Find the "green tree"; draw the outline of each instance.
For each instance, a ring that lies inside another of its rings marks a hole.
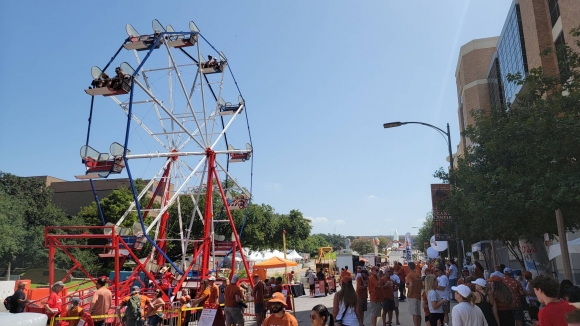
[[[81,220],[66,215],[63,210],[53,204],[52,199],[52,192],[41,179],[32,177],[28,178],[20,177],[7,173],[0,172],[0,260],[12,263],[12,267],[28,268],[33,267],[48,267],[48,250],[44,246],[44,234],[45,226],[65,226],[82,225]],[[71,254],[77,257],[84,267],[91,272],[97,269],[96,260],[82,255],[78,249],[71,249]],[[73,264],[62,252],[58,251],[55,259],[57,268],[70,269]],[[77,242],[83,245],[86,240],[82,239]]]
[[[351,249],[357,252],[362,255],[362,254],[373,253],[374,249],[371,243],[371,239],[369,238],[357,238],[351,241]]]
[[[430,243],[430,238],[434,235],[433,226],[433,219],[432,212],[429,212],[426,217],[421,228],[418,231],[418,233],[414,240],[414,249],[421,250],[419,251],[424,251],[424,243]]]
[[[580,165],[578,161],[580,157],[580,56],[569,47],[565,46],[557,49],[558,62],[562,68],[559,75],[546,75],[541,68],[532,69],[525,79],[518,75],[510,76],[511,82],[524,86],[512,104],[492,108],[488,111],[480,109],[472,112],[475,123],[465,129],[464,134],[474,144],[457,160],[458,166],[449,175],[442,170],[435,172],[437,176],[453,185],[452,193],[445,205],[446,210],[458,221],[462,237],[475,241],[483,239],[497,239],[503,241],[515,256],[520,258],[519,239],[538,239],[545,233],[556,234],[556,227],[554,210],[561,209],[564,214],[566,227],[574,229],[580,226]],[[578,37],[580,29],[574,29],[571,35]]]
[[[325,238],[318,234],[314,234],[316,235],[311,235],[305,240],[304,245],[302,252],[309,253],[310,253],[311,257],[313,257],[318,254],[318,249],[321,247],[325,247],[329,246],[329,245]]]
[[[327,233],[329,234],[318,234],[321,236],[326,240],[328,244],[332,247],[334,251],[337,251],[345,247],[345,243],[346,237],[342,235],[338,234],[333,234]],[[354,236],[351,240],[351,242],[354,238]]]

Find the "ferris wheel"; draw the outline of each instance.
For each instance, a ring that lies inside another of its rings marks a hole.
[[[133,251],[142,249],[147,241],[154,247],[144,263],[137,262],[137,270],[151,270],[151,263],[160,268],[169,263],[181,278],[180,284],[194,270],[201,279],[217,268],[217,259],[239,251],[246,271],[248,267],[231,211],[248,208],[252,192],[245,189],[235,177],[236,172],[249,174],[251,184],[251,162],[253,151],[245,104],[229,65],[228,58],[205,39],[193,22],[189,22],[189,30],[178,32],[170,25],[164,26],[157,20],[153,20],[151,34],[141,34],[130,24],[126,25],[127,38],[106,66],[91,68],[92,84],[85,92],[92,97],[86,144],[81,147],[80,154],[86,170],[78,179],[90,179],[94,189],[93,179],[107,178],[112,175],[127,173],[134,199],[129,208],[112,223],[124,237],[121,253],[107,252],[100,257],[110,257],[115,254],[130,258],[135,256]],[[122,133],[107,129],[112,127],[100,125],[102,133],[100,139],[113,134],[124,135],[124,139],[113,140],[108,152],[99,152],[91,134],[91,122],[97,114],[103,114],[99,107],[106,107],[108,119],[113,119],[108,107],[115,107],[117,117],[125,117],[126,125]],[[225,241],[225,235],[217,236],[215,232],[216,224],[230,224],[232,232],[232,241]],[[150,175],[138,175],[148,181],[138,193],[134,166],[150,171]],[[196,219],[203,223],[203,238],[194,240],[192,228]],[[174,242],[181,250],[179,257],[168,257],[168,244]],[[193,205],[192,213],[186,217],[181,206],[186,197]],[[179,232],[168,237],[167,231],[169,223],[179,223]],[[151,198],[146,205],[139,202],[146,196]],[[130,225],[126,223],[136,216],[138,221]],[[170,214],[170,207],[177,207],[176,214]],[[106,221],[99,206],[102,223]],[[221,207],[221,212],[215,212],[216,205]],[[245,168],[232,168],[244,164]]]

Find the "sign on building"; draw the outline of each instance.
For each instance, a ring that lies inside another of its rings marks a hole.
[[[445,228],[446,224],[452,221],[452,217],[443,209],[443,204],[450,194],[451,188],[450,184],[431,184],[432,207],[433,215],[433,228],[436,241],[446,241],[450,240],[450,236],[445,233]]]

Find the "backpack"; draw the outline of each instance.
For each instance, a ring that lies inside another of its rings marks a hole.
[[[140,302],[140,295],[132,295],[129,300],[127,304],[127,308],[125,311],[125,317],[130,320],[140,319],[142,315],[141,307]]]
[[[3,302],[5,308],[9,311],[13,308],[12,307],[13,296],[9,296],[5,298]]]

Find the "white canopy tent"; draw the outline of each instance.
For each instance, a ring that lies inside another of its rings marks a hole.
[[[280,251],[276,250],[251,251],[249,249],[245,248],[244,250],[248,260],[258,262],[262,261],[267,260],[273,257],[284,258],[284,253]],[[297,260],[304,259],[294,250],[288,250],[286,255],[286,259],[291,260]]]
[[[551,260],[561,255],[561,249],[560,244],[552,244],[548,249],[548,258]],[[568,249],[570,254],[575,253],[580,253],[580,238],[579,238],[569,241],[568,242]]]
[[[286,259],[291,260],[301,260],[304,258],[294,250],[290,250],[287,252]]]

